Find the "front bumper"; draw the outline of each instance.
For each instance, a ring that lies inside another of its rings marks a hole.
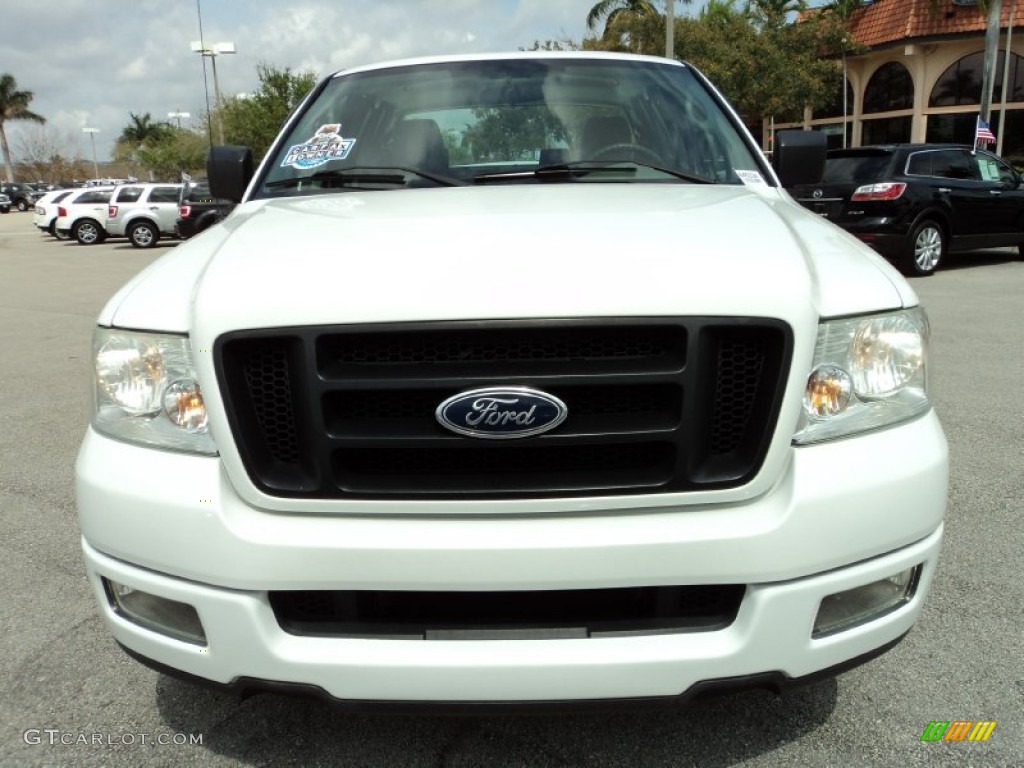
[[[919,615],[936,567],[942,536],[941,528],[922,541],[881,558],[800,580],[750,586],[736,621],[727,629],[702,633],[580,639],[451,641],[344,639],[290,636],[278,627],[264,593],[217,589],[153,573],[104,556],[83,543],[88,570],[106,621],[118,642],[138,655],[194,677],[243,688],[256,680],[323,691],[329,698],[352,702],[526,702],[678,697],[713,680],[750,676],[775,679],[801,678],[869,654],[905,635]],[[820,639],[811,639],[811,627],[822,597],[878,580],[919,564],[924,567],[914,598],[903,607],[869,623]],[[109,608],[99,575],[196,607],[208,639],[207,648],[175,640],[127,621]]]
[[[141,449],[88,433],[78,463],[78,496],[87,569],[108,626],[122,646],[154,663],[219,684],[245,687],[250,680],[316,688],[329,698],[357,702],[523,702],[677,697],[707,681],[741,677],[802,678],[869,655],[905,634],[919,615],[935,570],[941,544],[946,488],[946,445],[934,413],[913,422],[872,435],[794,450],[784,476],[768,495],[742,504],[617,511],[609,498],[603,512],[577,510],[578,500],[567,501],[563,514],[421,518],[356,514],[332,516],[273,513],[248,507],[234,493],[217,460]],[[474,640],[402,640],[295,636],[280,629],[268,599],[268,590],[520,590],[743,582],[748,587],[735,622],[715,631],[574,639]],[[810,636],[823,597],[877,581],[920,564],[922,571],[912,600],[884,616],[820,639]],[[110,607],[101,577],[195,607],[207,638],[206,648],[180,641],[125,620]]]

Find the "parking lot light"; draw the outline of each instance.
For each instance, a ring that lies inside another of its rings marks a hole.
[[[99,132],[99,129],[94,127],[83,127],[81,131],[90,135],[92,149],[92,153],[94,169],[94,173],[93,178],[99,178],[98,167],[95,143],[95,134]]]
[[[210,58],[215,89],[215,108],[217,112],[218,144],[224,144],[223,126],[222,117],[220,113],[222,103],[217,74],[216,57],[220,55],[236,53],[235,43],[231,42],[220,42],[208,47],[201,41],[191,41],[191,50],[206,58]]]

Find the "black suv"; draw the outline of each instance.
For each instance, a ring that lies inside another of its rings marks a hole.
[[[20,211],[34,210],[36,200],[41,196],[36,190],[26,184],[4,182],[0,182],[0,193],[6,194],[10,198],[13,205]]]
[[[176,231],[179,238],[186,239],[198,234],[227,216],[233,207],[232,202],[212,197],[208,183],[204,181],[189,181],[184,184],[179,198],[178,217],[176,224]]]
[[[959,145],[931,144],[904,144],[832,150],[828,154],[822,183],[795,187],[789,190],[801,204],[834,222],[894,262],[905,274],[923,276],[932,274],[946,252],[1015,245],[1024,256],[1024,187],[1018,174],[996,155]]]

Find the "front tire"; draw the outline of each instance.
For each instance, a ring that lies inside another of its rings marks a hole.
[[[907,250],[902,264],[904,275],[923,277],[932,275],[940,264],[946,249],[946,237],[942,226],[933,220],[924,220],[915,227],[907,244]]]
[[[141,221],[130,226],[127,235],[133,247],[138,248],[150,248],[154,246],[159,239],[159,232],[153,224],[145,221]]]
[[[83,219],[75,224],[72,231],[72,235],[77,242],[82,245],[93,245],[102,242],[105,238],[105,234],[103,229],[97,222],[90,219]]]

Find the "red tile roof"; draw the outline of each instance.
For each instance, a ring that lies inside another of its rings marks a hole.
[[[883,47],[887,44],[925,38],[934,38],[983,33],[986,28],[986,13],[977,6],[954,5],[953,0],[938,0],[936,13],[931,13],[931,0],[876,0],[872,4],[863,6],[853,12],[849,24],[853,39],[870,48]],[[1024,0],[1002,0],[1001,28],[1007,28],[1011,8],[1013,8],[1014,27],[1024,27]]]

